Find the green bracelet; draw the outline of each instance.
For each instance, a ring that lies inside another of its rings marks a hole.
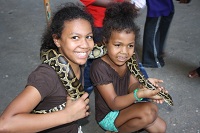
[[[137,93],[138,92],[138,88],[134,90],[134,96],[137,101],[140,101],[144,99],[142,98],[138,98]]]

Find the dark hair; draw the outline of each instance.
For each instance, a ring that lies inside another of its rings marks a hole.
[[[58,39],[62,37],[61,36],[64,26],[64,22],[69,21],[70,21],[81,18],[82,19],[84,19],[90,22],[93,31],[93,20],[91,15],[87,13],[85,9],[82,5],[78,4],[70,3],[68,1],[64,7],[62,6],[60,10],[59,10],[55,13],[49,26],[47,26],[47,28],[43,35],[42,40],[41,39],[42,43],[40,50],[47,49],[56,49],[57,51],[57,48],[53,40],[53,39],[52,35],[54,34],[56,35]]]
[[[109,38],[110,39],[112,31],[116,31],[120,32],[122,31],[126,31],[127,33],[134,32],[135,34],[136,43],[138,42],[139,38],[139,27],[136,25],[135,20],[136,16],[137,18],[137,12],[133,4],[132,4],[128,2],[123,2],[121,3],[113,3],[107,7],[105,14],[105,17],[103,21],[103,37],[105,42],[108,43]]]

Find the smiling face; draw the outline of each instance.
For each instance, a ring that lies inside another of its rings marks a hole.
[[[108,54],[109,58],[111,62],[118,66],[121,66],[125,64],[127,60],[129,60],[133,54],[134,52],[135,40],[135,36],[134,32],[127,33],[126,31],[116,32],[118,31],[112,31],[110,39],[109,38],[107,46]]]
[[[60,53],[65,56],[70,64],[71,65],[82,65],[86,63],[89,53],[90,53],[94,46],[92,29],[90,24],[87,20],[83,19],[77,19],[70,21],[66,21],[64,24],[64,26],[61,37],[60,39],[56,39],[56,37],[54,37],[54,41]]]

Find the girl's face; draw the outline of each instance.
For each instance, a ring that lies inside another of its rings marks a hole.
[[[124,65],[126,62],[126,61],[130,59],[134,52],[135,40],[135,36],[134,32],[126,33],[128,32],[123,31],[119,32],[117,31],[113,31],[109,40],[107,45],[108,55],[110,59],[115,65],[120,66]]]
[[[59,50],[60,53],[65,56],[71,65],[82,65],[86,63],[89,53],[90,53],[94,46],[92,29],[90,24],[87,20],[83,19],[77,19],[70,21],[66,21],[64,24],[64,26],[61,37],[60,39],[55,39],[54,37],[54,41]]]

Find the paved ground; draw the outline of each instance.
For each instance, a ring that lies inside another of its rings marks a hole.
[[[200,1],[198,0],[192,0],[191,4],[180,4],[174,0],[176,11],[170,30],[166,47],[166,59],[165,57],[166,65],[160,69],[146,69],[150,77],[156,77],[164,80],[164,85],[172,96],[175,104],[172,108],[166,104],[159,105],[160,111],[159,113],[161,117],[165,119],[168,125],[167,133],[200,133],[200,101],[199,103],[200,95],[200,79],[191,79],[187,77],[188,71],[199,66],[200,57],[199,52],[200,54],[199,42],[200,30],[199,26],[200,22],[200,7],[199,9]],[[0,56],[0,112],[1,113],[13,98],[23,89],[26,83],[27,77],[30,73],[40,63],[39,56],[40,41],[41,35],[46,25],[43,1],[41,0],[0,0],[0,44],[1,49]],[[103,133],[104,131],[100,129],[94,120],[94,95],[90,95],[91,101],[90,105],[92,114],[86,120],[82,121],[84,133]],[[141,35],[142,33],[145,19],[146,9],[141,11],[141,15],[138,19],[138,22],[141,27]],[[51,3],[52,11],[61,3],[64,3],[60,0],[54,1],[52,0]],[[142,45],[138,46],[139,52],[140,50]],[[77,0],[70,0],[75,1]]]

